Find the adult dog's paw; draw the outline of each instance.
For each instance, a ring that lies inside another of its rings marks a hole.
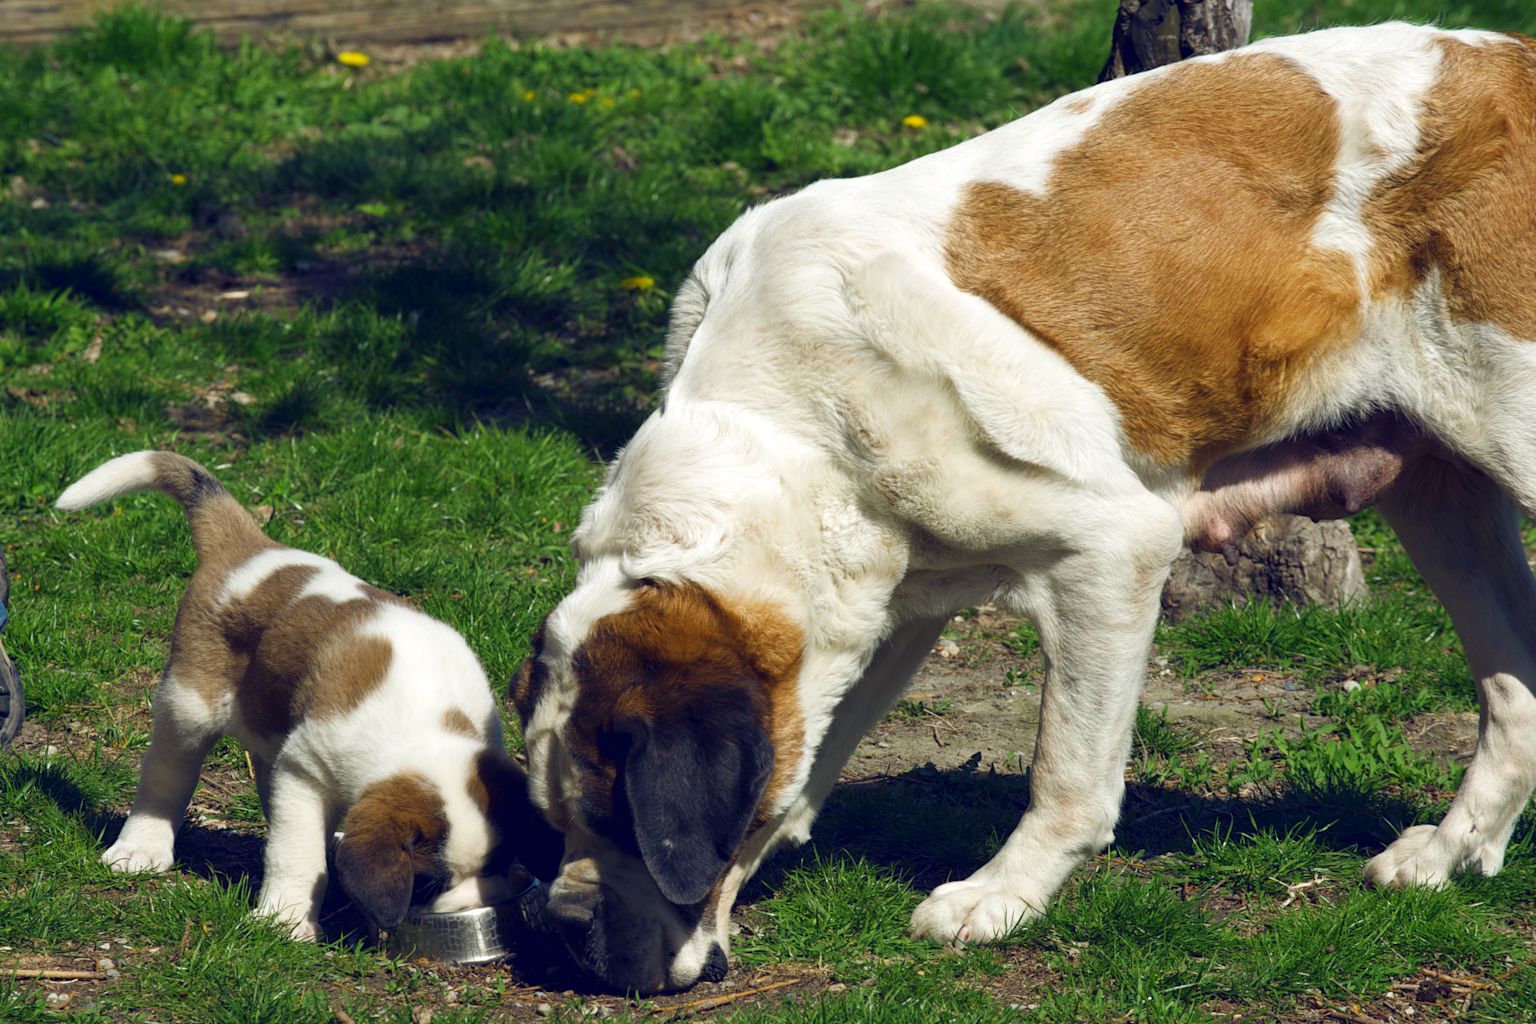
[[[1433,842],[1439,829],[1433,825],[1417,825],[1404,830],[1388,848],[1368,862],[1365,869],[1365,879],[1368,884],[1381,887],[1398,887],[1417,886],[1439,888],[1447,884],[1456,866],[1440,845]]]
[[[952,945],[989,942],[1006,936],[1022,923],[1042,913],[1046,902],[1045,897],[1024,895],[1014,886],[999,885],[995,881],[973,878],[941,885],[915,909],[909,929],[913,936]]]
[[[115,872],[127,873],[162,872],[170,869],[174,862],[173,848],[169,846],[119,841],[101,855],[101,862]]]

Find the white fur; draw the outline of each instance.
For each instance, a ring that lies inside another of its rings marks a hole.
[[[116,457],[102,464],[74,483],[63,492],[55,503],[58,508],[69,511],[82,509],[103,501],[126,494],[147,489],[153,486],[156,474],[152,460],[154,453],[149,451],[139,451]]]
[[[1041,341],[949,280],[942,245],[965,185],[988,179],[1048,197],[1054,162],[1149,76],[1085,90],[1086,113],[1061,100],[1009,126],[877,176],[818,184],[745,214],[707,251],[681,290],[667,346],[664,401],[612,466],[574,541],[582,566],[575,591],[551,614],[544,658],[550,681],[527,731],[534,794],[556,823],[580,815],[572,794],[579,772],[560,739],[577,696],[570,658],[596,620],[622,608],[640,575],[701,583],[726,601],[776,602],[807,637],[798,690],[804,749],[766,827],[750,837],[722,886],[724,904],[775,845],[802,840],[855,743],[894,701],[954,607],[995,599],[1037,623],[1049,665],[1030,807],[995,858],[967,879],[939,887],[913,914],[913,933],[951,943],[995,939],[1042,909],[1072,870],[1113,838],[1136,704],[1165,571],[1180,547],[1193,484],[1187,467],[1157,467],[1130,447],[1110,400]],[[1440,441],[1485,469],[1527,512],[1536,511],[1536,430],[1527,408],[1536,384],[1536,343],[1449,319],[1439,278],[1431,274],[1417,294],[1365,306],[1362,337],[1300,376],[1269,440],[1391,407],[1427,425]],[[1478,756],[1439,831],[1410,830],[1369,868],[1373,880],[1438,884],[1459,869],[1497,870],[1512,823],[1536,779],[1536,648],[1525,642],[1536,599],[1523,558],[1493,585],[1469,575],[1436,586],[1458,620],[1494,622],[1468,639],[1487,710]],[[1336,102],[1343,134],[1333,195],[1312,244],[1349,253],[1362,277],[1373,241],[1360,216],[1365,196],[1416,151],[1418,114],[1438,63],[1435,29],[1399,24],[1268,41],[1256,49],[1290,59]],[[676,926],[676,914],[633,874],[637,862],[599,844],[582,852],[582,867]],[[1508,553],[1509,532],[1495,523],[1451,551],[1420,541],[1426,572]],[[684,979],[711,943],[729,941],[720,915],[693,929],[668,975]],[[1407,535],[1435,517],[1419,508],[1396,512]],[[1497,503],[1468,499],[1460,516],[1486,515]],[[1455,37],[1500,46],[1496,35]]]
[[[461,909],[508,896],[507,879],[481,875],[495,837],[466,788],[478,755],[502,749],[499,715],[482,668],[463,638],[452,628],[410,608],[382,602],[359,632],[387,640],[392,654],[387,672],[377,688],[349,713],[319,720],[304,718],[284,737],[257,734],[241,718],[229,693],[213,705],[182,682],[173,663],[156,689],[153,739],[144,759],[134,806],[117,840],[100,858],[115,871],[165,871],[174,864],[174,841],[208,749],[221,734],[235,735],[250,750],[269,827],[263,883],[256,911],[283,923],[297,939],[316,939],[321,933],[317,912],[326,883],[326,844],[347,809],[374,783],[406,772],[420,775],[442,798],[449,831],[440,857],[449,883],[433,909]],[[273,548],[259,552],[228,574],[217,602],[220,607],[246,597],[281,567],[312,566],[317,572],[294,599],[317,598],[341,602],[365,597],[361,582],[328,558],[293,549]],[[75,508],[147,485],[144,452],[110,461],[64,493]],[[475,723],[491,723],[489,741],[466,737],[445,728],[445,713],[457,709]]]

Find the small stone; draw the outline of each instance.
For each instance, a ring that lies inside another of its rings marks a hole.
[[[57,755],[60,749],[54,745],[50,744],[44,747],[44,757],[52,757]]]
[[[45,1003],[50,1009],[59,1010],[67,1007],[73,997],[73,993],[63,992],[49,992],[45,998]]]
[[[99,944],[98,948],[104,950],[111,950],[111,942],[105,942]]]
[[[826,991],[830,993],[838,993],[846,991],[848,987],[845,983],[838,982],[827,986]]]
[[[552,1005],[548,1003],[539,1003],[535,1008],[535,1012],[538,1016],[545,1017],[550,1016],[553,1011]]]
[[[958,656],[960,651],[958,644],[954,641],[948,638],[944,638],[939,640],[935,646],[935,650],[941,658],[950,659]]]
[[[1345,692],[1353,692],[1361,689],[1361,685],[1357,680],[1351,679],[1347,679],[1343,681],[1342,687]]]
[[[96,967],[98,971],[106,972],[115,969],[115,963],[111,958],[104,957],[97,960]]]

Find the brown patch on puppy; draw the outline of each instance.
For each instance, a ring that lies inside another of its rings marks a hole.
[[[1339,129],[1334,102],[1314,80],[1280,57],[1251,53],[1220,62],[1183,65],[1137,87],[1108,110],[1080,144],[1057,157],[1044,199],[995,181],[970,184],[949,229],[945,255],[954,284],[985,299],[1061,354],[1114,401],[1132,445],[1164,464],[1209,459],[1260,431],[1287,405],[1291,384],[1318,356],[1354,338],[1358,321],[1355,270],[1347,254],[1311,247],[1312,228],[1333,193]]]
[[[479,732],[470,718],[461,710],[457,708],[450,708],[443,714],[443,726],[446,731],[468,738],[475,739],[481,738]]]
[[[1457,320],[1494,324],[1518,338],[1536,339],[1536,41],[1513,35],[1507,44],[1476,46],[1449,39],[1438,42],[1443,56],[1436,80],[1427,96],[1420,122],[1421,137],[1416,157],[1377,188],[1363,211],[1377,244],[1372,270],[1373,289],[1377,295],[1408,292],[1433,270],[1442,272],[1450,311]]]
[[[387,672],[393,652],[387,639],[357,632],[386,603],[405,603],[378,589],[365,586],[362,597],[337,603],[322,595],[297,597],[318,571],[314,565],[290,565],[277,568],[245,596],[219,607],[218,600],[232,565],[211,573],[200,568],[183,599],[172,636],[170,671],[212,704],[232,693],[240,716],[257,734],[281,737],[303,718],[323,719],[349,713],[379,686]]]
[[[416,873],[433,873],[448,826],[442,798],[424,777],[414,773],[401,773],[369,785],[349,810],[343,822],[344,837],[336,852],[337,872],[346,891],[377,925],[388,928],[400,922],[409,908]]]
[[[1091,98],[1079,96],[1071,99],[1065,100],[1063,104],[1063,109],[1069,113],[1078,114],[1084,114],[1091,110],[1094,102]]]

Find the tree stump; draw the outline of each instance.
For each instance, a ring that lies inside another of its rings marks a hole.
[[[1246,44],[1251,29],[1253,0],[1121,0],[1112,39],[1110,56],[1099,76],[1101,82],[1151,69],[1189,57],[1219,52]]]
[[[1229,563],[1222,554],[1183,552],[1175,562],[1161,599],[1165,618],[1175,621],[1198,609],[1230,603],[1243,604],[1255,599],[1336,608],[1342,603],[1364,597],[1368,593],[1360,555],[1348,525],[1341,520],[1314,522],[1304,517],[1285,515],[1262,521],[1241,542],[1235,562]]]

